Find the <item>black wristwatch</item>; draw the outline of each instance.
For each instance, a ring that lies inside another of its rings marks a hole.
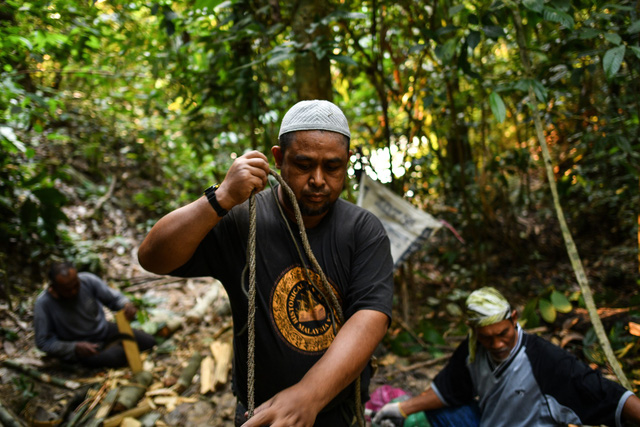
[[[205,197],[206,196],[210,204],[216,212],[219,217],[221,218],[229,212],[221,206],[217,200],[216,195],[216,191],[219,187],[219,184],[208,187],[204,192]]]

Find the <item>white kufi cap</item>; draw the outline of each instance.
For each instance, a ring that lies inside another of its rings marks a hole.
[[[341,109],[331,102],[324,100],[307,100],[299,102],[289,109],[282,121],[278,137],[285,133],[294,131],[315,130],[323,130],[335,132],[351,137],[347,119]]]

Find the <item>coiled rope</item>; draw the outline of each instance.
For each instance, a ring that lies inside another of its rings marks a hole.
[[[272,191],[277,205],[288,229],[301,261],[306,278],[308,283],[316,288],[325,300],[326,304],[331,307],[329,311],[331,318],[334,335],[337,335],[338,329],[334,315],[334,310],[337,315],[339,325],[344,324],[344,315],[338,299],[313,253],[309,243],[299,207],[294,193],[280,175],[270,168],[270,175],[274,176],[285,191],[293,207],[297,224],[305,253],[312,265],[314,271],[320,276],[324,293],[317,289],[315,282],[311,280],[307,266],[285,215],[274,191]],[[247,268],[249,273],[248,302],[248,384],[247,406],[249,418],[253,416],[255,408],[255,323],[256,301],[256,243],[257,213],[255,201],[255,193],[252,193],[249,199],[249,205],[250,225],[247,246],[247,264],[243,273],[243,281]],[[358,425],[365,427],[361,397],[361,379],[359,374],[355,386],[355,411]],[[326,300],[326,295],[330,296],[330,301]]]

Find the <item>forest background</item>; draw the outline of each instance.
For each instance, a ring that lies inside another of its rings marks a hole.
[[[407,355],[426,350],[437,356],[446,335],[464,330],[458,319],[463,298],[480,285],[493,285],[505,292],[521,310],[524,327],[557,329],[584,313],[584,300],[567,252],[545,166],[550,166],[556,192],[598,307],[619,309],[605,323],[606,332],[625,370],[637,384],[640,328],[639,262],[640,173],[640,1],[561,0],[485,1],[344,1],[210,0],[170,1],[0,0],[0,287],[4,306],[27,319],[33,297],[43,286],[48,265],[53,259],[72,258],[80,268],[109,276],[109,260],[132,253],[153,224],[166,213],[197,198],[212,183],[221,182],[233,159],[247,150],[260,150],[269,156],[283,113],[298,100],[320,98],[338,103],[350,121],[354,154],[344,198],[356,202],[359,174],[364,171],[419,208],[452,225],[459,237],[444,227],[397,271],[396,320],[384,342],[397,354]],[[593,364],[606,364],[588,321],[569,347]],[[15,331],[3,328],[3,337],[10,340]],[[542,142],[536,130],[536,119],[542,127]],[[548,163],[543,158],[545,145],[551,154]]]

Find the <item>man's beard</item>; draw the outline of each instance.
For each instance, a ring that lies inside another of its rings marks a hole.
[[[317,216],[326,213],[333,205],[336,201],[328,201],[321,206],[317,208],[313,208],[307,205],[303,201],[295,200],[300,210],[301,216]],[[294,212],[291,200],[287,197],[284,201],[287,208]]]
[[[327,202],[318,208],[312,208],[298,201],[298,205],[300,209],[302,216],[317,216],[326,213],[330,209],[334,202],[327,201]]]

